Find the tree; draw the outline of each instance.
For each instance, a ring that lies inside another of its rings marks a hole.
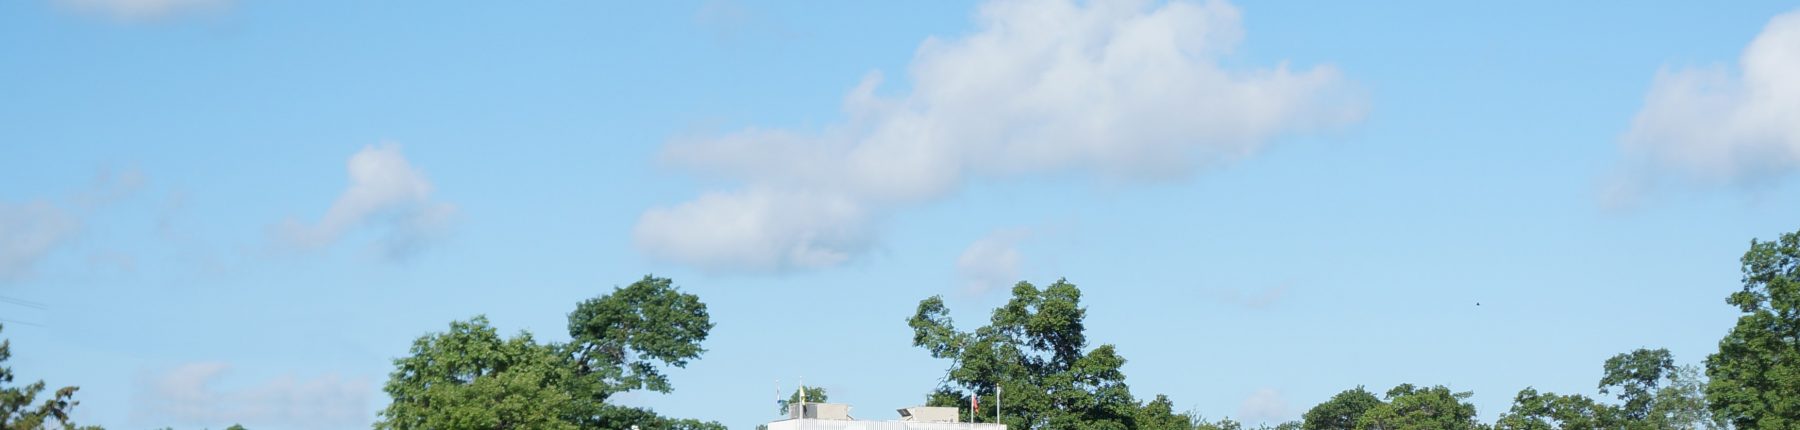
[[[1743,288],[1727,297],[1727,303],[1737,307],[1742,313],[1735,327],[1719,342],[1719,351],[1706,359],[1706,372],[1710,380],[1705,390],[1712,412],[1740,429],[1785,429],[1800,428],[1800,232],[1783,234],[1778,240],[1768,242],[1752,240],[1750,248],[1742,257]]]
[[[990,323],[971,332],[957,331],[940,296],[924,299],[908,322],[914,331],[913,344],[926,350],[934,357],[952,361],[943,384],[927,397],[927,405],[960,407],[966,412],[972,396],[978,396],[982,404],[991,404],[997,386],[1004,392],[1004,423],[1017,430],[1044,429],[1135,429],[1134,421],[1143,412],[1129,391],[1120,368],[1125,361],[1110,344],[1088,349],[1084,331],[1085,308],[1080,305],[1080,289],[1063,279],[1041,290],[1026,281],[1015,284],[1010,301],[992,312]],[[986,413],[975,416],[976,422],[992,422],[993,416]]]
[[[638,426],[640,430],[728,430],[723,424],[712,421],[703,421],[692,419],[679,419],[664,417],[645,409],[611,405],[604,405],[597,413],[598,417],[591,422],[595,423],[583,428],[600,429],[629,429],[633,425]]]
[[[1359,385],[1356,389],[1343,391],[1309,410],[1303,416],[1303,430],[1353,430],[1359,418],[1368,411],[1382,404],[1382,401]]]
[[[614,393],[638,389],[667,393],[672,388],[658,364],[681,368],[706,351],[700,346],[714,325],[710,320],[706,307],[695,295],[683,293],[673,286],[671,279],[647,277],[624,288],[616,288],[611,294],[581,302],[569,316],[569,331],[580,374],[597,380],[597,400],[602,400]]]
[[[383,389],[393,398],[376,425],[377,429],[617,429],[636,425],[643,430],[724,429],[719,423],[665,418],[647,410],[607,404],[606,399],[619,392],[642,388],[666,393],[672,388],[659,366],[682,367],[705,351],[699,345],[712,327],[703,304],[695,296],[678,291],[668,279],[648,277],[606,295],[580,303],[570,315],[570,344],[539,344],[524,330],[510,339],[499,336],[484,317],[452,322],[448,332],[428,334],[415,341],[409,356],[394,360],[396,369]]]
[[[1607,360],[1604,365],[1604,375],[1598,385],[1599,393],[1606,394],[1616,392],[1619,399],[1624,403],[1622,411],[1624,419],[1635,421],[1644,421],[1649,415],[1652,403],[1663,379],[1675,371],[1672,355],[1667,349],[1638,349],[1627,353],[1619,354]]]
[[[1704,390],[1706,382],[1700,375],[1699,369],[1694,366],[1679,366],[1668,374],[1668,383],[1659,390],[1651,403],[1648,416],[1649,428],[1655,429],[1718,430],[1727,428],[1724,421],[1713,415],[1708,408]]]
[[[1243,424],[1229,418],[1224,418],[1216,422],[1203,419],[1196,418],[1190,428],[1194,430],[1301,430],[1303,423],[1298,421],[1282,423],[1274,426],[1265,425],[1260,425],[1254,428],[1247,427]]]
[[[1174,412],[1174,404],[1167,396],[1158,394],[1152,401],[1148,402],[1140,409],[1135,421],[1137,430],[1191,430],[1197,427],[1198,419],[1191,414]]]
[[[805,394],[805,401],[811,403],[823,403],[828,401],[828,396],[826,390],[820,387],[803,387]],[[797,388],[787,400],[778,401],[779,413],[784,416],[788,414],[790,405],[802,403],[801,388]]]
[[[571,420],[580,412],[577,402],[564,387],[576,376],[554,348],[537,344],[527,332],[503,340],[482,316],[470,320],[451,322],[449,331],[425,336],[414,342],[409,356],[395,361],[396,368],[384,388],[393,401],[381,414],[376,429],[579,429]]]
[[[1242,424],[1229,418],[1225,418],[1215,422],[1199,418],[1193,426],[1193,430],[1245,430]]]
[[[1359,418],[1356,429],[1361,430],[1449,430],[1482,429],[1482,425],[1475,421],[1476,407],[1464,401],[1472,394],[1468,392],[1453,392],[1441,385],[1422,389],[1409,384],[1402,384],[1387,392],[1387,402],[1372,408]]]
[[[1528,387],[1516,395],[1512,409],[1501,416],[1494,427],[1501,430],[1596,430],[1617,428],[1619,420],[1615,409],[1582,395],[1558,395],[1554,393],[1540,393],[1536,389]]]
[[[37,403],[37,396],[46,389],[46,384],[41,380],[22,386],[7,386],[14,382],[16,376],[11,367],[2,364],[11,358],[10,340],[0,340],[0,430],[31,430],[48,429],[52,423],[63,429],[84,429],[99,430],[97,426],[79,426],[72,421],[70,414],[79,403],[72,398],[79,388],[74,386],[68,386],[57,389],[52,396],[41,403]],[[0,323],[0,330],[4,330],[4,325]]]

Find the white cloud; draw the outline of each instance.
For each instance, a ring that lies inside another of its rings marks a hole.
[[[1800,10],[1774,17],[1744,51],[1735,70],[1719,65],[1698,69],[1660,70],[1632,127],[1622,138],[1624,148],[1641,167],[1668,168],[1704,181],[1729,183],[1759,180],[1774,174],[1786,174],[1800,167],[1800,78]],[[1619,185],[1620,190],[1629,191],[1631,186]]]
[[[102,15],[116,19],[128,21],[137,21],[159,19],[186,13],[217,9],[229,6],[232,0],[54,0],[60,4],[84,12]]]
[[[994,231],[970,244],[956,261],[957,272],[967,290],[979,293],[998,288],[1005,288],[1020,280],[1020,266],[1022,258],[1016,244],[1030,235],[1030,231],[1023,229],[1004,229]]]
[[[705,267],[728,270],[751,270],[773,268],[810,268],[832,266],[846,261],[852,256],[845,250],[862,248],[868,240],[866,210],[853,199],[840,195],[815,195],[797,191],[759,188],[737,193],[710,193],[671,208],[657,208],[644,212],[637,227],[637,238],[643,249],[655,256],[687,261]]]
[[[1263,388],[1250,395],[1240,406],[1238,415],[1247,423],[1270,422],[1281,422],[1290,418],[1293,414],[1291,408],[1278,391],[1270,388]]]
[[[432,200],[433,187],[421,171],[413,167],[404,157],[397,145],[385,144],[366,147],[352,156],[347,163],[350,185],[334,202],[318,222],[309,224],[290,219],[275,229],[279,240],[287,244],[307,248],[323,247],[334,243],[354,229],[368,227],[380,228],[385,234],[379,244],[389,258],[402,258],[416,251],[445,228],[456,210],[452,205]]]
[[[16,280],[30,273],[33,266],[46,255],[74,235],[80,225],[79,219],[57,206],[42,200],[21,204],[0,203],[0,281]]]
[[[744,188],[707,194],[687,203],[647,211],[635,230],[638,245],[657,257],[719,270],[764,271],[835,265],[856,258],[873,244],[871,232],[884,214],[937,199],[976,178],[1004,178],[1072,172],[1126,180],[1169,180],[1253,153],[1277,135],[1330,128],[1359,120],[1364,107],[1335,69],[1325,66],[1295,70],[1284,63],[1270,68],[1228,68],[1222,65],[1243,36],[1238,9],[1223,1],[1157,3],[1129,0],[995,0],[980,7],[977,32],[959,39],[929,39],[922,43],[908,69],[909,91],[892,97],[876,94],[883,75],[873,72],[843,100],[847,120],[816,132],[752,129],[721,136],[671,141],[663,157],[674,165],[740,182]],[[736,214],[765,214],[776,198],[788,206],[782,216],[740,217]],[[803,222],[816,219],[832,220],[824,225]]]
[[[239,422],[251,428],[269,427],[318,429],[333,428],[366,427],[375,418],[369,409],[372,384],[365,378],[345,378],[330,374],[307,378],[283,376],[232,388],[221,388],[231,365],[217,362],[187,363],[140,379],[133,401],[133,419],[137,422],[159,426],[175,424],[182,425],[223,427]]]
[[[0,281],[16,281],[29,275],[36,264],[53,251],[73,239],[81,229],[82,220],[97,210],[134,194],[147,180],[143,173],[135,169],[128,169],[117,173],[102,169],[86,188],[57,200],[66,202],[61,204],[46,200],[37,200],[24,203],[0,202]],[[108,259],[115,261],[128,261],[131,257],[124,253],[110,252]]]

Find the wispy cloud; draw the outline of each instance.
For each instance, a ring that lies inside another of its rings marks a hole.
[[[1238,414],[1246,423],[1255,423],[1280,422],[1293,418],[1294,412],[1292,408],[1277,390],[1270,388],[1262,388],[1250,395],[1240,406]]]
[[[780,22],[744,4],[739,0],[708,0],[701,3],[696,10],[694,17],[695,22],[700,28],[710,31],[716,41],[723,44],[769,37],[785,38],[794,36],[795,32]]]
[[[392,259],[400,259],[411,255],[445,230],[455,212],[455,206],[432,199],[433,187],[422,171],[414,167],[402,154],[399,146],[391,144],[364,147],[346,162],[350,184],[317,222],[307,223],[291,219],[277,226],[274,231],[280,243],[301,248],[317,248],[334,244],[352,230],[365,227],[379,229],[384,235],[379,244],[384,255]]]
[[[80,221],[68,211],[46,201],[34,201],[21,204],[16,204],[0,202],[0,281],[10,281],[19,279],[27,275],[37,262],[74,235],[80,225]]]
[[[966,290],[979,293],[1010,286],[1021,279],[1020,266],[1022,262],[1022,257],[1017,244],[1031,235],[1031,230],[1021,228],[996,230],[970,244],[956,260],[956,271]]]
[[[1735,69],[1722,65],[1699,68],[1666,69],[1659,71],[1629,131],[1622,138],[1629,178],[1610,184],[1609,194],[1631,193],[1642,189],[1658,172],[1671,171],[1705,183],[1754,183],[1793,173],[1800,165],[1800,81],[1794,78],[1800,75],[1800,10],[1774,17],[1743,52]],[[1607,195],[1610,200],[1627,199],[1632,196]]]
[[[74,193],[55,200],[41,199],[18,203],[0,202],[0,282],[17,281],[30,275],[37,264],[55,250],[76,237],[83,224],[82,219],[101,207],[111,204],[136,192],[147,181],[141,171],[129,169],[121,171],[101,170],[88,186]],[[129,261],[130,255],[109,251],[113,261]]]
[[[168,18],[185,14],[227,8],[233,0],[53,0],[58,4],[78,11],[102,16],[123,21],[144,21]]]
[[[1170,180],[1251,154],[1280,134],[1328,129],[1360,120],[1364,107],[1356,92],[1329,65],[1296,70],[1283,63],[1266,69],[1224,66],[1243,34],[1239,9],[1224,1],[1155,3],[1126,0],[995,0],[981,6],[977,32],[959,39],[927,39],[909,64],[910,91],[893,97],[876,95],[884,75],[872,72],[842,103],[847,120],[815,132],[751,129],[721,136],[671,141],[663,155],[673,165],[741,182],[741,188],[707,192],[692,201],[646,210],[634,230],[637,246],[653,257],[694,265],[709,270],[763,272],[836,266],[863,255],[876,240],[876,223],[889,214],[937,199],[978,178],[1004,178],[1071,172],[1136,181]]]
[[[135,422],[157,426],[176,424],[181,425],[224,427],[234,423],[242,423],[251,428],[270,427],[318,429],[364,427],[373,421],[370,405],[371,382],[364,378],[347,378],[331,374],[312,377],[281,376],[249,384],[233,384],[231,389],[224,387],[231,365],[220,362],[195,362],[139,377],[132,405],[132,417]]]

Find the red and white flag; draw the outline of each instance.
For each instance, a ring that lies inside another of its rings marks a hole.
[[[978,393],[972,393],[972,408],[974,413],[979,413],[979,398]]]

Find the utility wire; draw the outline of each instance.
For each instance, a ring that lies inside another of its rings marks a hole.
[[[0,302],[12,304],[40,310],[47,310],[47,305],[42,303],[13,297],[0,295]]]
[[[0,318],[0,322],[4,322],[8,323],[19,324],[28,326],[39,327],[41,328],[46,326],[40,324],[23,321],[4,318]]]

